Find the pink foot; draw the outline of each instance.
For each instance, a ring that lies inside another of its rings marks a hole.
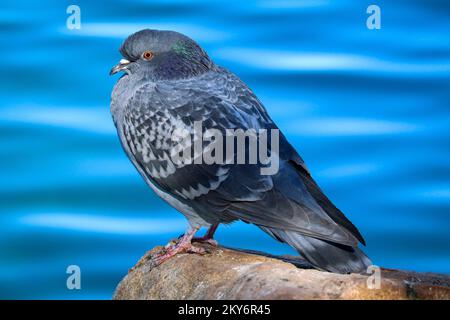
[[[165,252],[158,254],[152,256],[152,260],[155,261],[156,265],[159,265],[179,253],[189,253],[204,254],[207,252],[204,248],[192,246],[192,241],[193,237],[199,228],[194,228],[188,232],[175,243],[171,242],[165,248]]]
[[[191,243],[187,244],[182,244],[181,246],[178,242],[178,244],[171,246],[168,249],[167,247],[165,252],[154,256],[152,258],[154,262],[155,260],[156,265],[160,265],[161,264],[172,257],[180,253],[188,253],[205,254],[206,250],[200,247],[193,246]]]

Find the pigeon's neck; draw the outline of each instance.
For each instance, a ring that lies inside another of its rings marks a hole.
[[[111,96],[110,110],[115,124],[119,125],[122,118],[122,114],[126,103],[136,90],[145,80],[142,75],[137,75],[131,74],[129,75],[125,75],[120,78],[114,87]]]
[[[166,53],[164,59],[155,62],[149,65],[148,69],[145,70],[145,75],[148,79],[153,81],[186,79],[199,76],[212,70],[216,69],[215,64],[211,61],[207,55],[189,56],[182,56],[169,53]]]

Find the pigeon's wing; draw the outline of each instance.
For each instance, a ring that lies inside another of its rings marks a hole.
[[[125,109],[123,125],[124,136],[136,162],[151,181],[167,192],[188,202],[199,210],[200,215],[214,215],[239,219],[262,226],[295,231],[307,235],[348,245],[356,245],[359,236],[353,232],[351,223],[339,212],[326,209],[325,198],[313,182],[303,161],[280,132],[278,155],[273,149],[268,151],[279,158],[279,171],[274,175],[262,175],[261,170],[265,165],[260,163],[240,165],[195,163],[200,155],[195,147],[195,136],[189,141],[182,139],[184,131],[193,135],[197,121],[201,121],[203,133],[207,129],[216,129],[224,133],[227,129],[277,129],[260,102],[250,89],[235,76],[226,72],[190,81],[181,81],[175,86],[162,83],[144,85],[136,91]],[[172,159],[183,150],[192,150],[194,163],[180,163]],[[206,151],[211,145],[206,142],[201,150]]]
[[[201,138],[194,134],[197,124],[201,125],[197,131],[204,135],[207,129],[216,129],[223,132],[227,129],[244,129],[258,125],[252,116],[257,110],[238,110],[234,108],[233,100],[239,101],[232,87],[226,89],[222,83],[222,91],[213,91],[216,79],[212,78],[190,82],[181,80],[175,87],[161,83],[157,85],[151,83],[144,85],[137,90],[127,103],[123,117],[122,130],[125,141],[135,161],[150,180],[166,191],[184,199],[193,200],[218,188],[224,180],[228,178],[232,164],[196,164],[197,160],[202,157],[202,152],[208,149],[209,143],[205,142],[200,148],[200,155],[196,146]],[[241,193],[241,199],[250,199],[256,197],[250,192],[266,191],[272,187],[271,178],[262,176],[257,179],[255,174],[252,180],[240,186],[236,185],[230,191],[230,200],[236,198],[237,194]],[[191,163],[184,161],[183,152],[192,155]],[[251,170],[256,173],[259,168],[253,165]],[[181,161],[173,160],[178,156]]]

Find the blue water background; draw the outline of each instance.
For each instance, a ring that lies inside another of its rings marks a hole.
[[[118,77],[108,77],[109,70],[120,58],[118,48],[126,36],[145,27],[176,30],[195,38],[217,63],[235,72],[256,92],[280,127],[303,157],[320,185],[340,209],[358,226],[368,243],[366,251],[376,264],[393,268],[450,273],[450,1],[376,1],[382,12],[382,30],[367,30],[366,25],[366,7],[373,2],[336,0],[278,1],[136,1],[2,1],[0,8],[1,47],[0,110],[0,298],[110,299],[117,283],[147,250],[181,234],[186,226],[183,216],[156,197],[144,183],[122,151],[109,112],[110,92]],[[294,253],[288,246],[277,243],[254,226],[238,223],[218,229],[217,238],[221,244],[279,253]],[[74,3],[81,7],[82,30],[67,30],[66,25],[66,7]],[[66,285],[66,267],[79,264],[82,272],[82,290],[67,290]]]

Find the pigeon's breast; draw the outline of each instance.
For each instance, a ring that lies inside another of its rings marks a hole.
[[[110,110],[115,123],[121,123],[123,119],[123,115],[130,101],[134,96],[136,92],[142,84],[142,79],[133,76],[125,74],[118,80],[113,89],[111,96]]]

